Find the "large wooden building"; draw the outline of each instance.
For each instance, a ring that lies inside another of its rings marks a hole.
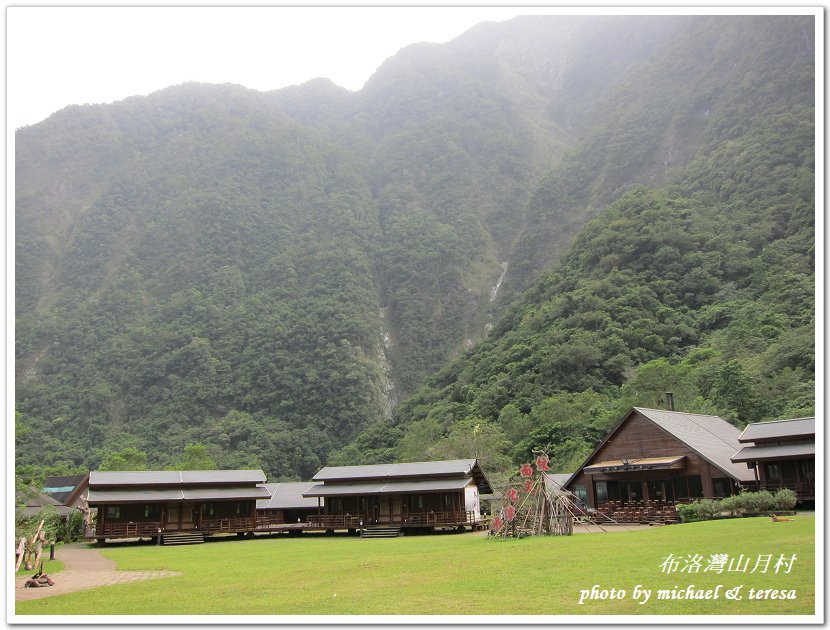
[[[493,493],[489,483],[476,459],[357,466],[325,467],[312,478],[317,484],[302,495],[320,500],[318,514],[309,517],[310,524],[333,529],[339,528],[354,529],[383,525],[401,528],[444,528],[477,527],[481,521],[480,495]]]
[[[704,497],[724,497],[735,493],[744,485],[753,485],[756,477],[744,465],[735,463],[730,459],[740,447],[738,428],[716,416],[641,408],[632,408],[612,429],[565,485],[586,507],[610,514],[636,515],[648,519],[649,514],[666,514],[664,507]]]
[[[108,472],[94,471],[89,474],[87,501],[91,509],[97,509],[97,516],[93,527],[87,531],[87,537],[99,540],[140,537],[168,536],[172,534],[193,533],[205,534],[254,532],[257,528],[256,501],[270,497],[264,485],[266,475],[260,470],[215,470],[210,471],[180,471]]]
[[[738,438],[741,448],[730,460],[735,463],[744,464],[753,472],[760,488],[774,492],[782,488],[788,488],[796,492],[798,500],[803,503],[815,501],[815,418],[800,418],[749,424]]]

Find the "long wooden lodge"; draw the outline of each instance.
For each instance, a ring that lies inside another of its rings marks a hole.
[[[256,500],[269,498],[268,490],[263,485],[266,475],[260,470],[213,470],[209,471],[144,471],[110,472],[94,471],[90,473],[87,499],[90,509],[98,509],[94,526],[87,530],[86,537],[99,540],[138,537],[168,537],[195,532],[202,536],[221,533],[250,533],[257,529]]]
[[[742,448],[730,460],[736,463],[745,463],[753,473],[760,489],[773,492],[785,488],[793,490],[800,504],[812,504],[815,500],[815,417],[772,421],[749,424],[738,438]]]
[[[755,488],[755,475],[745,465],[736,463],[731,459],[741,447],[738,428],[717,416],[640,408],[632,408],[613,428],[582,465],[564,485],[589,512],[598,511],[620,522],[676,522],[675,505],[699,498],[712,498],[728,496],[737,493],[741,487]]]
[[[457,460],[357,466],[325,467],[312,478],[318,484],[303,493],[303,497],[316,497],[320,502],[318,513],[309,517],[310,524],[328,528],[362,529],[369,527],[385,526],[404,529],[443,528],[476,528],[481,524],[480,495],[492,493],[492,489],[476,459]]]

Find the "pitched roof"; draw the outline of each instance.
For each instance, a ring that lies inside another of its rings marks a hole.
[[[566,492],[565,487],[567,482],[574,473],[558,474],[552,474],[546,473],[543,478],[549,493],[556,495]]]
[[[57,489],[68,488],[73,489],[85,478],[86,474],[78,474],[74,475],[47,476],[43,482],[44,491],[49,492],[62,491]]]
[[[315,482],[305,482],[286,482],[267,484],[263,484],[271,496],[267,499],[261,499],[257,501],[257,509],[284,509],[307,508],[317,508],[317,498],[306,498],[302,494],[316,485]]]
[[[170,488],[156,489],[139,487],[112,489],[105,490],[89,489],[88,503],[93,504],[120,503],[141,503],[190,500],[197,501],[266,499],[269,495],[267,489],[261,485],[252,487],[188,488]]]
[[[774,459],[780,459],[815,456],[815,443],[800,442],[766,446],[748,446],[743,448],[731,458],[733,462],[747,462]]]
[[[418,462],[353,466],[325,467],[312,477],[314,481],[333,482],[340,482],[370,480],[387,480],[417,477],[473,477],[482,493],[489,493],[493,490],[476,459],[460,459],[426,462]]]
[[[473,459],[466,459],[462,460],[455,460],[369,465],[325,467],[312,477],[316,481],[379,478],[389,478],[418,476],[447,475],[462,475],[470,473],[477,460]]]
[[[260,484],[265,482],[265,474],[260,470],[206,470],[202,471],[91,471],[89,484],[91,488],[98,486],[161,486],[235,484]]]
[[[21,510],[22,515],[27,516],[36,516],[44,507],[51,506],[59,516],[65,517],[71,512],[71,508],[64,506],[54,498],[44,493],[30,495],[20,494],[16,497],[17,502],[24,504]]]
[[[78,485],[82,483],[86,478],[86,474],[77,474],[78,475],[47,476],[44,481],[41,491],[49,495],[61,504],[65,505],[68,498],[73,495]]]
[[[316,485],[303,494],[308,497],[331,496],[347,496],[408,493],[435,492],[461,490],[470,483],[470,479],[464,478],[460,479],[436,479],[413,481],[388,481],[341,484],[322,484]]]
[[[635,412],[640,414],[688,446],[710,463],[737,480],[747,482],[754,481],[754,475],[745,465],[733,463],[730,458],[741,448],[738,438],[740,431],[733,425],[717,416],[634,407],[615,425],[580,467],[568,480],[566,485],[570,484],[591,461],[600,449]]]
[[[748,425],[738,439],[741,443],[769,440],[815,437],[815,418],[811,417],[755,423]]]
[[[744,465],[736,464],[731,461],[731,457],[741,448],[738,438],[740,434],[740,429],[718,416],[639,408],[633,410],[638,412],[686,444],[711,463],[724,472],[741,481],[754,481],[754,474]]]

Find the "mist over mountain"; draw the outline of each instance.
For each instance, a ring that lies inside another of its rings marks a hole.
[[[17,461],[22,464],[94,467],[109,453],[131,446],[148,453],[151,466],[171,466],[187,444],[202,443],[220,467],[263,467],[272,479],[307,478],[328,460],[353,463],[455,454],[474,425],[496,467],[538,443],[568,443],[567,453],[581,452],[624,403],[649,400],[672,383],[688,385],[687,404],[743,421],[812,410],[814,303],[814,40],[810,16],[535,17],[480,25],[448,44],[416,44],[387,61],[359,93],[350,93],[323,79],[265,94],[230,85],[185,84],[110,105],[71,107],[16,133],[16,343]]]

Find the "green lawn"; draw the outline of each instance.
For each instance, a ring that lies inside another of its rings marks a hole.
[[[51,575],[56,573],[63,569],[63,563],[58,560],[49,560],[49,553],[47,549],[42,559],[43,565],[43,572]],[[37,571],[38,567],[28,570],[25,567],[22,563],[17,573],[18,576],[26,575],[33,576]]]
[[[122,570],[176,570],[183,576],[114,586],[17,604],[17,614],[219,615],[360,614],[516,615],[631,614],[815,614],[814,559],[815,518],[800,515],[789,522],[772,523],[769,518],[740,519],[666,526],[647,530],[496,541],[477,535],[419,536],[374,540],[340,537],[262,538],[183,547],[111,547],[103,552]],[[691,584],[695,590],[720,588],[718,600],[657,600],[657,589],[685,589]],[[750,559],[746,571],[704,572],[713,553]],[[626,598],[612,601],[589,600],[580,606],[580,590],[592,587],[626,589]],[[747,600],[749,588],[795,590],[796,600]],[[636,585],[654,590],[650,601],[641,606],[631,596]],[[687,557],[702,555],[701,569],[694,573],[679,572]],[[660,566],[670,553],[681,560],[676,572],[664,573]],[[795,554],[789,573],[773,568],[780,556],[789,559]],[[742,600],[726,600],[723,591],[742,585]],[[752,571],[760,557],[772,556],[767,572]]]

